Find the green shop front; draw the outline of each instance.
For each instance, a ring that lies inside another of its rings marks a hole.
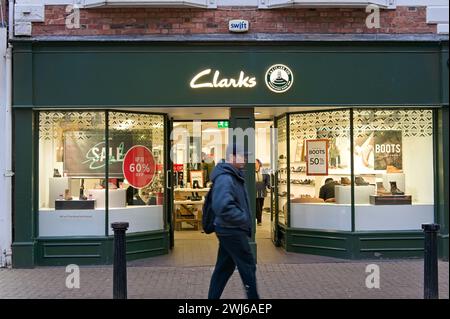
[[[286,251],[354,259],[421,257],[423,253],[422,223],[440,223],[439,243],[440,257],[448,260],[449,174],[448,39],[432,39],[410,42],[406,40],[374,41],[295,41],[175,42],[127,40],[47,41],[18,40],[14,42],[13,72],[13,265],[18,268],[40,265],[112,264],[113,236],[110,224],[116,221],[127,221],[131,224],[127,232],[127,256],[129,260],[168,254],[174,245],[173,192],[174,167],[171,155],[172,110],[182,108],[193,115],[185,120],[194,120],[197,111],[223,107],[228,127],[245,129],[255,128],[255,114],[262,110],[271,110],[273,127],[271,131],[271,237],[274,245],[283,247]],[[136,145],[152,153],[152,180],[141,187],[131,187],[124,174],[124,156]],[[251,202],[255,202],[255,175],[246,174]],[[254,172],[254,163],[248,163],[245,171]],[[246,145],[254,148],[248,134]],[[325,195],[331,184],[333,195]],[[255,235],[251,240],[257,254]]]

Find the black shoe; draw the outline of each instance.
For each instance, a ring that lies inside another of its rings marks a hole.
[[[397,188],[396,182],[391,181],[390,183],[391,187],[391,191],[390,189],[392,195],[404,195],[404,192],[403,192]]]

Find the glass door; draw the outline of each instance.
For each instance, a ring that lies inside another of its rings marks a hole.
[[[279,236],[278,231],[278,203],[277,190],[278,188],[276,183],[277,177],[277,130],[272,125],[270,129],[271,154],[270,155],[271,162],[270,173],[270,205],[271,227],[271,239],[275,246],[280,246]]]
[[[174,227],[175,225],[173,212],[174,200],[174,189],[176,180],[173,175],[175,170],[173,161],[174,157],[173,151],[174,153],[173,142],[171,136],[173,129],[173,119],[166,117],[166,130],[165,135],[166,139],[167,159],[168,159],[165,164],[165,184],[167,189],[165,199],[165,214],[166,228],[169,232],[169,245],[170,249],[173,249],[175,240],[174,235]]]

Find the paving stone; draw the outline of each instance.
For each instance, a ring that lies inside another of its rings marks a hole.
[[[258,288],[262,298],[379,298],[423,298],[423,260],[403,260],[401,261],[376,261],[380,268],[380,289],[368,289],[365,284],[366,275],[365,266],[372,262],[363,262],[296,264],[262,264],[257,267]],[[0,298],[112,298],[112,267],[80,267],[80,289],[67,289],[65,283],[67,274],[64,267],[50,267],[31,269],[0,269]],[[128,290],[129,298],[177,298],[181,299],[206,298],[211,275],[212,267],[208,266],[188,267],[137,266],[128,268]],[[239,275],[235,271],[223,294],[223,299],[238,298],[245,298]],[[439,286],[441,298],[449,299],[449,262],[439,262]]]

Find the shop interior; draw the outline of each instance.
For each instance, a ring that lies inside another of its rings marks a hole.
[[[174,217],[175,239],[179,237],[191,237],[201,233],[201,212],[205,197],[211,187],[210,175],[216,164],[224,159],[228,140],[228,119],[218,121],[176,121],[173,125],[173,134],[174,194],[173,213]],[[255,126],[255,158],[261,162],[260,173],[270,175],[271,165],[271,143],[270,129],[274,122],[265,120],[257,120]],[[270,233],[270,184],[267,183],[266,192],[262,206],[262,217],[257,228],[257,233]],[[185,231],[197,231],[188,235]]]

